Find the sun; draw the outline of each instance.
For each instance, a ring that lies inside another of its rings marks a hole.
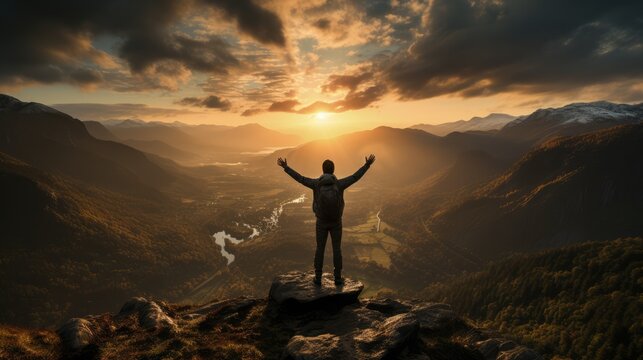
[[[324,112],[319,112],[314,115],[314,119],[315,118],[317,124],[320,125],[324,124],[327,122],[329,115],[328,113]]]

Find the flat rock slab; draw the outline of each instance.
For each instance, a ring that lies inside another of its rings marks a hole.
[[[308,273],[296,271],[287,273],[279,276],[274,279],[270,290],[269,299],[285,310],[297,311],[318,310],[336,310],[346,305],[356,303],[360,294],[363,289],[363,285],[361,282],[346,278],[344,284],[338,286],[334,284],[333,276],[327,273],[323,273],[321,286],[318,286],[313,283],[314,273],[310,272]]]

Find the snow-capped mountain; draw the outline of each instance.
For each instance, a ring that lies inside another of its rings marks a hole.
[[[574,103],[558,108],[552,108],[540,109],[529,115],[520,117],[510,122],[500,131],[500,135],[510,137],[522,141],[539,142],[555,136],[574,135],[618,125],[634,124],[643,122],[643,104],[617,104],[604,101],[587,103]]]
[[[3,94],[0,94],[0,112],[9,111],[17,112],[22,113],[48,113],[61,115],[65,115],[65,114],[57,110],[42,104],[33,102],[23,102],[11,96]]]

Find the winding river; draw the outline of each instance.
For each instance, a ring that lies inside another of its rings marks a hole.
[[[230,265],[235,259],[235,255],[226,251],[226,240],[234,244],[238,244],[256,237],[262,233],[274,229],[278,224],[279,219],[286,205],[293,204],[303,203],[307,197],[303,193],[302,195],[294,199],[282,203],[274,209],[268,217],[262,219],[260,223],[254,226],[247,224],[242,225],[252,230],[252,233],[245,239],[238,239],[228,233],[224,230],[215,233],[211,235],[215,242],[221,249],[221,255],[227,259],[227,265]]]

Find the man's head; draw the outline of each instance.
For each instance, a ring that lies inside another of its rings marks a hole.
[[[328,159],[324,161],[322,165],[323,173],[333,174],[334,172],[334,162]]]

